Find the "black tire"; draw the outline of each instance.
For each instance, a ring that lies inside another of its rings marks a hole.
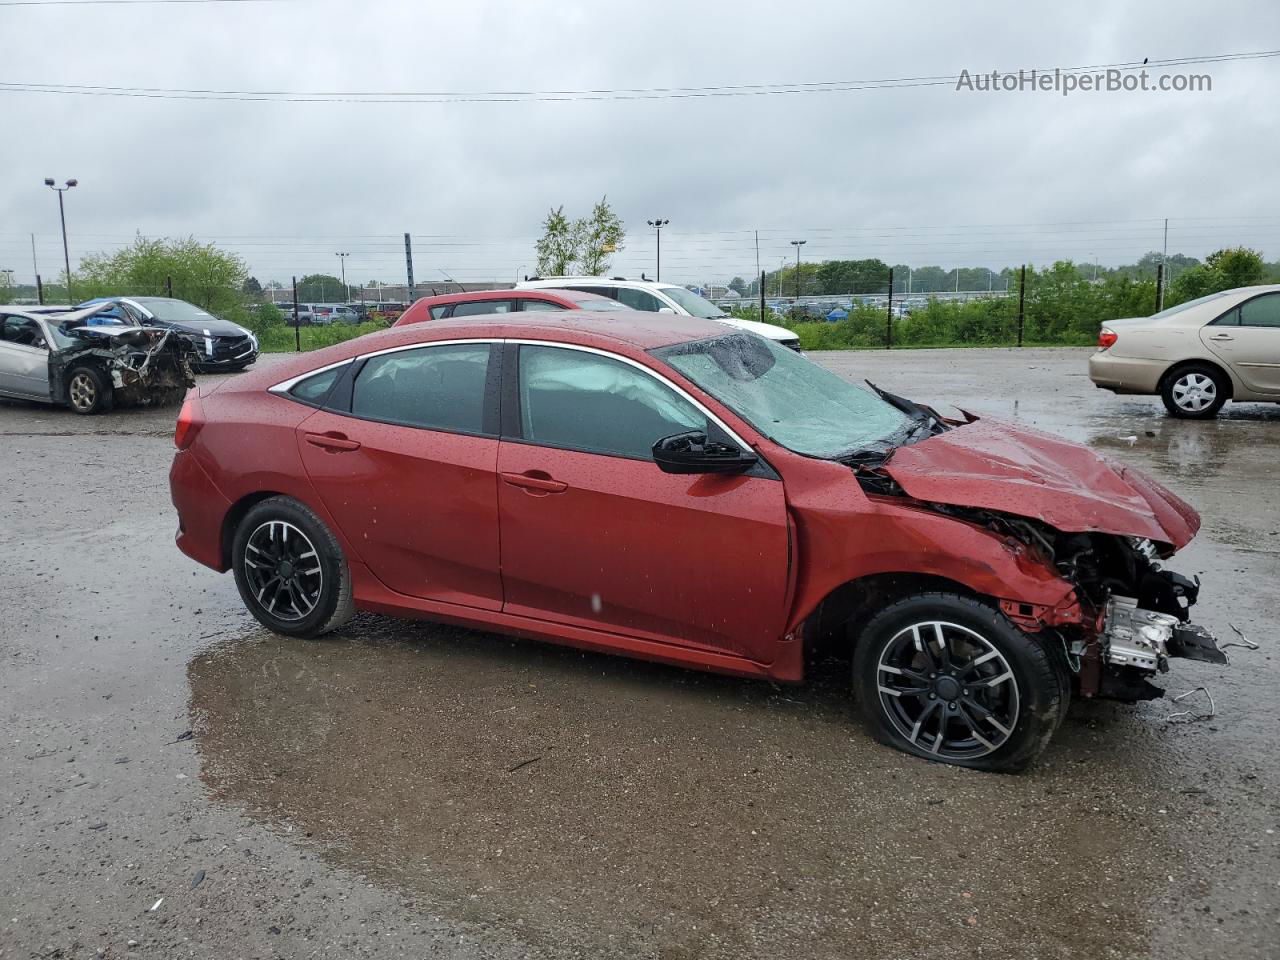
[[[1024,768],[1042,752],[1065,715],[1070,687],[1057,658],[1037,639],[1027,635],[995,609],[975,599],[947,593],[924,593],[898,600],[875,615],[856,638],[853,660],[854,691],[861,714],[877,740],[926,759],[988,771],[1015,771]]]
[[[350,574],[338,540],[314,512],[303,504],[287,496],[275,496],[253,506],[237,526],[232,547],[232,563],[236,584],[247,608],[258,621],[273,632],[293,637],[314,638],[342,626],[355,614]],[[279,554],[272,555],[271,544],[280,544]],[[279,581],[273,589],[269,580]]]
[[[1190,419],[1210,419],[1215,417],[1231,395],[1231,383],[1219,369],[1207,364],[1192,364],[1177,368],[1166,375],[1161,382],[1160,395],[1169,414],[1177,418]]]
[[[71,369],[67,381],[67,402],[73,411],[82,415],[90,415],[102,412],[107,412],[113,407],[113,387],[104,374],[94,366],[82,365]]]

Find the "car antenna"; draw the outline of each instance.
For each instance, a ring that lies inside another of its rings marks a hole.
[[[455,280],[446,272],[441,268],[437,268],[448,281],[458,286],[460,292],[467,292],[463,286]]]

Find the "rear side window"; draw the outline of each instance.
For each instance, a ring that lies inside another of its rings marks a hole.
[[[520,399],[523,438],[532,443],[616,456],[651,460],[653,444],[664,437],[695,429],[706,431],[706,415],[659,380],[620,361],[585,352],[548,347],[521,346],[519,355]]]
[[[1248,301],[1239,307],[1239,323],[1244,326],[1280,328],[1280,294],[1267,294]]]
[[[356,416],[390,423],[469,434],[484,434],[484,410],[490,353],[489,344],[456,344],[419,348],[374,356],[367,361],[354,382],[351,411]]]
[[[656,312],[666,305],[652,294],[642,290],[620,287],[617,291],[617,299],[626,306],[634,310],[650,312]]]
[[[302,402],[322,407],[332,388],[347,367],[344,365],[316,374],[297,383],[290,391],[291,395]]]
[[[521,301],[521,310],[528,312],[547,311],[559,311],[567,309],[558,304],[547,301],[526,299]]]
[[[459,303],[455,304],[452,316],[458,317],[504,313],[511,312],[513,307],[512,300],[480,300],[476,301]]]

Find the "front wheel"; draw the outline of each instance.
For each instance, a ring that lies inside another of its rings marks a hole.
[[[855,690],[862,715],[878,740],[923,758],[984,770],[1003,771],[1022,769],[1044,749],[1066,710],[1066,684],[1056,660],[1040,642],[1021,631],[996,610],[979,601],[953,594],[929,593],[898,600],[873,617],[856,641],[853,665]]]
[[[78,414],[88,415],[111,410],[113,395],[111,385],[102,372],[92,366],[82,366],[73,370],[67,384],[67,400],[72,410]]]
[[[235,580],[243,601],[255,618],[273,632],[290,636],[312,638],[337,628],[355,614],[350,575],[339,542],[313,511],[290,497],[275,496],[254,505],[238,525],[231,552]]]

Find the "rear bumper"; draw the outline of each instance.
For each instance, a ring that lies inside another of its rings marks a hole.
[[[1121,357],[1113,355],[1107,351],[1099,351],[1089,359],[1089,376],[1097,387],[1122,394],[1155,394],[1159,392],[1160,381],[1168,367],[1167,361]]]
[[[176,453],[170,472],[170,485],[171,499],[178,513],[178,528],[175,535],[176,546],[187,556],[204,565],[221,572],[228,569],[223,557],[222,544],[222,524],[231,503],[217,488],[193,455],[189,451],[181,450]]]

